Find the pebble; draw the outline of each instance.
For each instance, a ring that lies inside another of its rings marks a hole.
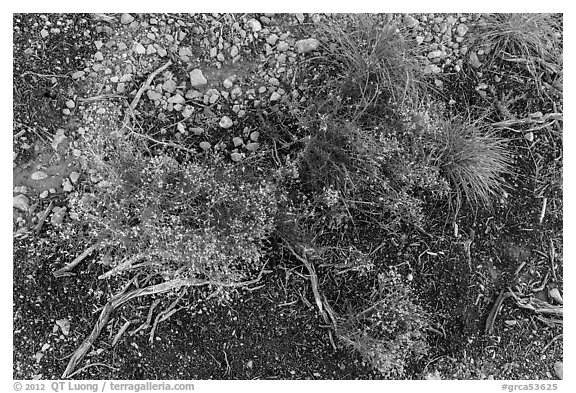
[[[137,42],[136,42],[132,48],[135,53],[142,55],[146,53],[146,49],[145,48],[141,43]]]
[[[42,180],[47,178],[48,176],[45,172],[41,171],[36,171],[38,172],[34,172],[31,176],[31,179],[34,180]]]
[[[481,64],[476,53],[473,51],[471,51],[469,57],[469,62],[471,66],[475,68],[479,68],[481,65]]]
[[[461,37],[462,37],[468,32],[469,28],[464,24],[459,24],[456,29],[456,33]]]
[[[132,16],[128,13],[123,13],[121,17],[121,23],[124,24],[129,24],[134,21],[134,17]]]
[[[172,93],[174,92],[177,86],[176,82],[172,79],[167,79],[162,86],[162,89],[167,92]]]
[[[250,139],[255,142],[258,141],[260,134],[258,131],[253,131],[250,135]]]
[[[305,17],[303,13],[296,13],[295,16],[299,24],[300,22],[300,24],[304,23],[305,19]]]
[[[241,146],[244,142],[243,142],[242,138],[238,137],[234,137],[232,140],[234,146],[237,147]]]
[[[278,36],[275,34],[271,34],[267,37],[266,42],[271,45],[275,45],[278,40]]]
[[[529,141],[527,142],[532,142],[534,139],[534,134],[531,132],[529,132],[525,134],[524,135],[525,140]]]
[[[194,87],[198,87],[203,86],[207,84],[207,80],[204,76],[201,69],[195,69],[189,73],[191,85]]]
[[[230,50],[230,57],[234,58],[235,57],[238,55],[239,51],[238,47],[235,45],[233,45]]]
[[[563,378],[563,362],[562,362],[559,361],[554,363],[554,370],[557,376],[562,380]]]
[[[14,197],[13,198],[13,208],[16,208],[22,211],[27,212],[29,209],[29,202],[28,198],[24,195],[18,195]]]
[[[270,101],[277,101],[281,99],[281,95],[277,92],[273,92],[270,97]]]
[[[261,24],[258,20],[254,19],[250,19],[247,23],[247,26],[254,32],[258,32],[262,30],[262,28]]]
[[[554,301],[556,303],[560,305],[564,304],[563,303],[563,299],[558,288],[553,288],[549,290],[549,295]]]
[[[245,145],[246,149],[252,151],[257,151],[259,149],[260,145],[261,144],[256,142],[252,142]]]
[[[199,145],[202,150],[206,151],[210,149],[211,148],[211,144],[208,142],[204,141],[199,144]]]
[[[66,212],[66,207],[56,207],[53,209],[53,213],[51,217],[51,221],[52,225],[56,226],[60,226],[63,222]]]
[[[416,19],[413,17],[409,15],[406,15],[404,18],[404,23],[407,27],[412,28],[413,28],[419,25],[420,22]]]
[[[318,40],[313,38],[309,38],[309,39],[300,40],[295,43],[296,48],[298,52],[299,53],[304,54],[309,52],[318,48],[319,44],[320,44]]]
[[[428,58],[431,59],[437,58],[441,57],[442,53],[443,52],[439,50],[435,50],[428,53]]]
[[[284,52],[288,50],[290,46],[289,45],[286,41],[280,41],[277,45],[276,49],[280,52]]]
[[[244,157],[244,155],[240,153],[236,152],[232,152],[234,153],[231,153],[231,158],[234,162],[238,162],[242,160]]]
[[[102,61],[103,59],[103,54],[99,51],[94,54],[94,58],[98,61]]]
[[[233,86],[233,82],[229,79],[231,78],[226,78],[223,82],[223,86],[224,88],[229,89]]]
[[[46,198],[49,194],[49,191],[47,190],[45,190],[41,193],[40,193],[39,197],[42,199]]]
[[[227,116],[223,116],[220,121],[219,124],[220,127],[226,129],[232,127],[233,123],[232,119],[231,119]]]
[[[79,173],[74,171],[70,173],[69,177],[72,182],[72,183],[76,184],[78,181],[80,176]]]
[[[190,131],[191,132],[195,135],[198,136],[202,135],[204,133],[204,129],[200,127],[193,127],[195,128],[191,128]]]
[[[69,109],[73,109],[75,106],[75,102],[72,100],[67,100],[65,104]]]
[[[72,79],[78,79],[84,76],[85,75],[85,71],[78,71],[74,72],[71,76],[72,76]]]

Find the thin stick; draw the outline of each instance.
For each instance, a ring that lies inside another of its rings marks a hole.
[[[43,213],[38,222],[33,232],[37,235],[41,230],[45,221],[53,207],[54,207],[54,203],[52,200],[49,205]]]
[[[115,371],[119,370],[116,368],[103,363],[94,363],[85,366],[79,369],[69,376],[69,378],[71,378],[75,375],[91,367],[96,366],[102,366],[107,367]]]
[[[145,257],[144,255],[137,255],[132,257],[125,260],[112,269],[102,274],[97,278],[101,279],[105,279],[110,277],[113,275],[118,274],[124,271],[129,269],[132,265],[134,263]]]
[[[91,246],[87,249],[70,263],[64,267],[52,273],[57,278],[69,275],[68,273],[84,260],[84,259],[100,246],[97,242]]]
[[[114,338],[112,343],[112,347],[114,347],[117,343],[121,337],[125,332],[127,330],[131,323],[130,321],[126,321],[122,327],[118,332]]]
[[[552,238],[549,238],[549,258],[551,267],[552,275],[555,281],[559,281],[556,274],[555,261],[556,252],[555,254],[555,248],[553,243]]]
[[[505,299],[511,296],[511,293],[506,292],[502,289],[494,304],[486,321],[485,330],[485,334],[489,335],[492,334],[495,320],[500,310],[502,304]]]
[[[158,74],[162,72],[172,64],[172,62],[170,59],[168,62],[150,74],[144,84],[137,92],[129,107],[130,111],[133,112],[137,106],[140,100],[142,95],[146,89],[148,89],[153,80]],[[124,121],[124,124],[128,124],[129,113],[126,113]]]
[[[545,197],[544,196],[543,201],[541,211],[539,218],[539,223],[542,224],[545,215],[547,204],[547,198]]]
[[[560,338],[563,338],[563,334],[561,333],[553,338],[541,351],[541,353],[543,353],[556,341]]]

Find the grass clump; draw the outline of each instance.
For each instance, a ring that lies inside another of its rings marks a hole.
[[[320,26],[318,33],[324,44],[322,58],[311,61],[304,71],[306,75],[315,75],[313,80],[322,81],[321,86],[315,86],[313,90],[316,97],[321,93],[325,98],[323,109],[341,114],[353,122],[364,121],[373,121],[387,116],[391,106],[418,100],[421,95],[422,85],[417,79],[420,67],[413,44],[405,39],[400,29],[383,14],[349,14],[334,17]]]
[[[483,21],[479,26],[475,45],[483,49],[487,56],[487,67],[492,68],[498,60],[517,65],[519,70],[526,71],[537,85],[538,91],[542,90],[543,75],[548,75],[554,78],[562,76],[562,15],[549,14],[505,13],[501,14],[488,14],[483,17]]]
[[[429,158],[440,170],[451,186],[450,205],[455,212],[459,211],[464,202],[468,203],[474,208],[492,208],[494,199],[503,197],[506,186],[504,175],[511,173],[512,159],[506,147],[506,140],[499,137],[493,132],[488,131],[482,128],[479,123],[471,123],[458,119],[440,121],[434,130],[426,134],[424,140],[427,146]]]

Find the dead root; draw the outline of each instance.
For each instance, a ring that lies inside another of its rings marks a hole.
[[[508,288],[506,290],[502,290],[497,298],[487,319],[485,329],[486,334],[492,334],[495,320],[500,310],[505,299],[509,298],[513,298],[518,307],[529,310],[536,314],[536,318],[545,323],[550,324],[562,324],[563,310],[563,305],[553,305],[547,302],[532,296],[525,296],[515,292]]]
[[[97,321],[91,333],[76,350],[70,359],[68,364],[61,378],[70,378],[75,368],[84,357],[99,336],[103,329],[107,324],[113,312],[127,302],[138,297],[170,292],[177,291],[188,287],[208,285],[233,288],[246,287],[258,283],[264,274],[269,272],[263,267],[259,274],[255,279],[242,282],[218,282],[211,280],[201,280],[192,278],[188,279],[174,279],[158,284],[141,288],[135,289],[129,292],[125,292],[131,283],[129,283],[125,289],[111,298],[103,308]],[[162,316],[167,318],[172,315],[174,310],[171,310]]]

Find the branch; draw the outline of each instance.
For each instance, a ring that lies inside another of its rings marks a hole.
[[[66,276],[70,275],[69,272],[85,259],[89,255],[95,250],[99,247],[98,242],[87,249],[70,263],[64,267],[52,273],[57,278]]]

